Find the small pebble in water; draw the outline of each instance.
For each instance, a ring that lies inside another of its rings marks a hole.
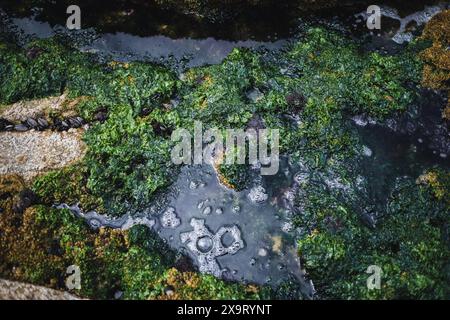
[[[189,185],[189,188],[192,190],[197,189],[198,185],[196,182],[192,181],[191,181]]]
[[[253,266],[256,264],[256,259],[254,258],[253,257],[250,261],[250,265]]]
[[[257,186],[253,188],[252,188],[249,193],[248,196],[249,200],[253,202],[254,203],[260,203],[265,201],[268,199],[268,195],[266,194],[266,190],[261,186]]]
[[[173,288],[169,287],[168,287],[164,289],[165,294],[168,296],[172,296],[174,293]]]
[[[371,157],[372,155],[372,150],[368,147],[364,145],[363,148],[363,155],[367,157]]]
[[[95,219],[90,219],[92,220],[88,220],[90,221],[88,222],[91,227],[96,229],[100,227],[101,226],[101,222],[99,220]]]
[[[208,206],[203,210],[203,214],[206,215],[207,215],[211,214],[212,208],[209,206]]]
[[[282,231],[287,232],[287,233],[292,231],[294,227],[292,222],[284,222],[282,225]]]
[[[168,207],[164,212],[161,217],[160,219],[161,225],[165,228],[174,228],[178,227],[181,223],[181,221],[178,217],[175,211],[175,208],[171,207]]]
[[[121,291],[116,291],[114,294],[114,299],[118,300],[119,299],[123,296],[123,292]]]
[[[198,209],[201,209],[204,205],[205,201],[200,201],[197,206]]]
[[[221,208],[217,208],[215,211],[215,213],[219,215],[223,214],[223,209]]]
[[[268,253],[266,249],[264,248],[260,248],[258,251],[258,255],[262,257],[268,256],[267,255]]]
[[[280,270],[280,271],[284,269],[284,265],[280,264],[278,266],[278,270]]]

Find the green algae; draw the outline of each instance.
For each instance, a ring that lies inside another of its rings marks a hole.
[[[315,281],[319,294],[326,298],[352,299],[448,299],[448,258],[450,254],[447,241],[444,236],[448,222],[448,203],[435,197],[435,192],[430,185],[418,185],[412,178],[398,180],[389,197],[386,211],[377,223],[376,227],[369,227],[360,221],[363,217],[353,205],[335,194],[327,196],[322,192],[313,191],[308,193],[305,212],[297,218],[299,225],[307,225],[309,232],[299,239],[299,252],[307,269]],[[377,265],[383,270],[381,290],[367,290],[365,282],[368,276],[365,272],[369,265]],[[448,189],[448,173],[440,172],[439,181]],[[433,171],[427,174],[437,174]]]
[[[87,211],[94,209],[98,210],[100,213],[104,211],[102,198],[95,197],[87,186],[88,172],[89,172],[86,166],[80,164],[76,164],[62,169],[52,171],[36,178],[33,182],[32,189],[41,200],[44,203],[50,206],[56,203],[80,203],[81,208]]]
[[[190,69],[179,79],[167,68],[147,63],[101,63],[92,55],[79,52],[59,43],[57,39],[44,40],[30,44],[24,51],[6,46],[0,46],[1,103],[6,103],[68,91],[71,97],[87,97],[77,105],[78,112],[90,120],[99,108],[107,109],[108,120],[95,124],[84,135],[89,151],[80,166],[53,172],[36,180],[34,189],[45,203],[82,201],[82,207],[102,209],[114,216],[149,204],[155,195],[169,185],[176,169],[170,162],[171,141],[158,127],[192,129],[194,120],[202,121],[205,127],[244,128],[255,114],[261,117],[266,127],[280,129],[281,152],[301,160],[314,171],[334,170],[343,182],[354,181],[357,174],[341,162],[357,161],[362,141],[347,120],[352,115],[364,114],[379,120],[396,116],[405,110],[415,97],[414,86],[419,83],[421,66],[413,44],[400,54],[388,56],[360,51],[358,43],[322,28],[311,28],[284,51],[272,57],[245,49],[235,49],[222,64]],[[448,207],[442,206],[442,190],[449,190],[448,182],[437,186],[417,185],[412,181],[402,182],[393,190],[388,203],[387,216],[374,231],[361,222],[361,208],[355,204],[364,200],[352,188],[334,192],[313,181],[302,186],[308,191],[298,201],[305,205],[305,212],[295,217],[297,225],[307,229],[307,234],[299,239],[299,253],[318,290],[319,296],[326,298],[448,298],[446,263],[449,255],[448,248],[442,238],[442,225],[448,224]],[[55,260],[53,271],[46,272],[48,256],[38,256],[39,268],[32,270],[33,261],[27,261],[26,254],[4,258],[3,274],[9,276],[10,265],[20,265],[24,269],[17,278],[56,287],[64,265],[79,264],[87,271],[82,294],[89,297],[111,297],[112,284],[116,284],[127,298],[259,298],[258,290],[224,282],[215,278],[171,269],[176,258],[165,260],[158,241],[136,226],[128,234],[104,230],[97,236],[67,212],[40,206],[26,215],[37,227],[29,233],[45,231],[42,239],[57,238],[64,253],[63,258]],[[218,170],[230,186],[238,190],[244,189],[248,180],[248,165],[223,166]],[[383,290],[367,291],[365,269],[370,265],[380,265],[385,273]],[[249,99],[248,92],[256,88],[263,94],[256,100]],[[176,289],[173,296],[164,295],[166,286]],[[180,100],[176,105],[168,102],[173,96]],[[421,181],[442,181],[438,178]]]
[[[11,209],[4,212],[0,218],[1,235],[0,250],[1,261],[0,266],[0,273],[2,277],[65,290],[66,268],[71,265],[79,266],[81,273],[81,289],[72,292],[83,297],[101,299],[111,299],[117,291],[123,292],[122,299],[171,299],[173,295],[167,295],[166,288],[170,287],[175,297],[187,299],[250,299],[261,298],[264,292],[255,287],[248,287],[238,284],[228,283],[208,275],[201,275],[191,271],[180,271],[174,268],[177,258],[157,235],[144,226],[136,226],[128,231],[113,230],[101,228],[97,231],[92,231],[85,222],[75,217],[70,211],[62,209],[54,209],[41,205],[36,205],[27,209],[22,216],[15,215]],[[183,282],[174,280],[174,273],[183,279]]]

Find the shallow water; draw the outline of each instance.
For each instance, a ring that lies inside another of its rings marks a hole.
[[[90,30],[90,35],[92,39],[88,44],[79,46],[81,50],[109,56],[118,61],[143,60],[161,61],[174,60],[178,63],[184,61],[186,67],[192,67],[210,64],[218,64],[235,48],[241,47],[258,49],[276,50],[282,48],[286,44],[287,40],[263,41],[247,40],[235,41],[215,39],[211,37],[204,39],[181,38],[175,39],[162,35],[143,37],[122,32],[101,34],[97,34],[92,30]],[[52,36],[59,32],[68,32],[59,26],[51,27],[50,23],[37,21],[32,17],[16,18],[11,20],[12,24],[27,36],[36,36],[40,38],[47,38]]]
[[[171,189],[165,196],[164,206],[155,212],[154,208],[131,217],[127,215],[117,219],[99,215],[94,212],[81,213],[76,206],[70,207],[63,205],[59,207],[72,209],[74,213],[87,220],[91,227],[96,228],[103,226],[126,229],[136,224],[143,224],[155,230],[171,247],[184,253],[191,257],[193,262],[200,270],[226,279],[248,283],[265,284],[275,287],[284,281],[289,280],[300,285],[304,297],[312,297],[313,289],[310,283],[305,279],[296,250],[295,236],[297,231],[291,227],[290,221],[289,192],[294,182],[295,169],[284,159],[278,175],[265,179],[256,178],[253,182],[254,187],[239,193],[229,189],[220,184],[213,168],[207,165],[184,167]],[[196,221],[204,224],[207,232],[195,227]],[[238,250],[230,250],[234,242],[240,242]],[[232,228],[237,228],[238,237],[234,238]],[[188,237],[197,242],[189,244]],[[226,251],[217,253],[222,248]],[[217,239],[221,243],[214,243]]]

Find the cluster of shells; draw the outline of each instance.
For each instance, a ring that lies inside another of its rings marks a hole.
[[[55,118],[50,122],[43,117],[33,118],[28,118],[20,123],[15,124],[7,119],[0,118],[0,131],[15,131],[22,132],[30,130],[34,130],[41,131],[49,129],[60,131],[64,131],[68,130],[72,128],[80,128],[86,123],[85,120],[78,116],[73,117],[69,117],[64,119]]]

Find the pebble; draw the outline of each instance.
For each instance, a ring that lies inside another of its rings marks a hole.
[[[257,186],[253,188],[252,188],[249,193],[248,196],[249,200],[253,202],[254,203],[260,203],[265,201],[268,199],[268,195],[265,192],[267,191],[261,186]]]
[[[196,182],[192,181],[191,181],[189,185],[189,188],[193,190],[196,189],[197,189],[198,186]]]
[[[363,155],[367,157],[371,157],[373,153],[371,149],[368,147],[364,145],[363,148]]]
[[[172,229],[177,227],[181,224],[181,220],[178,217],[175,211],[175,208],[171,207],[168,207],[164,212],[161,217],[160,219],[161,225],[165,228],[172,228]]]
[[[210,206],[208,206],[203,210],[203,214],[205,215],[209,215],[211,213],[212,209]]]
[[[267,256],[268,252],[265,248],[260,248],[258,251],[258,255],[262,257],[263,257]]]
[[[123,296],[123,292],[121,291],[116,291],[114,294],[114,298],[117,300],[121,298]]]

